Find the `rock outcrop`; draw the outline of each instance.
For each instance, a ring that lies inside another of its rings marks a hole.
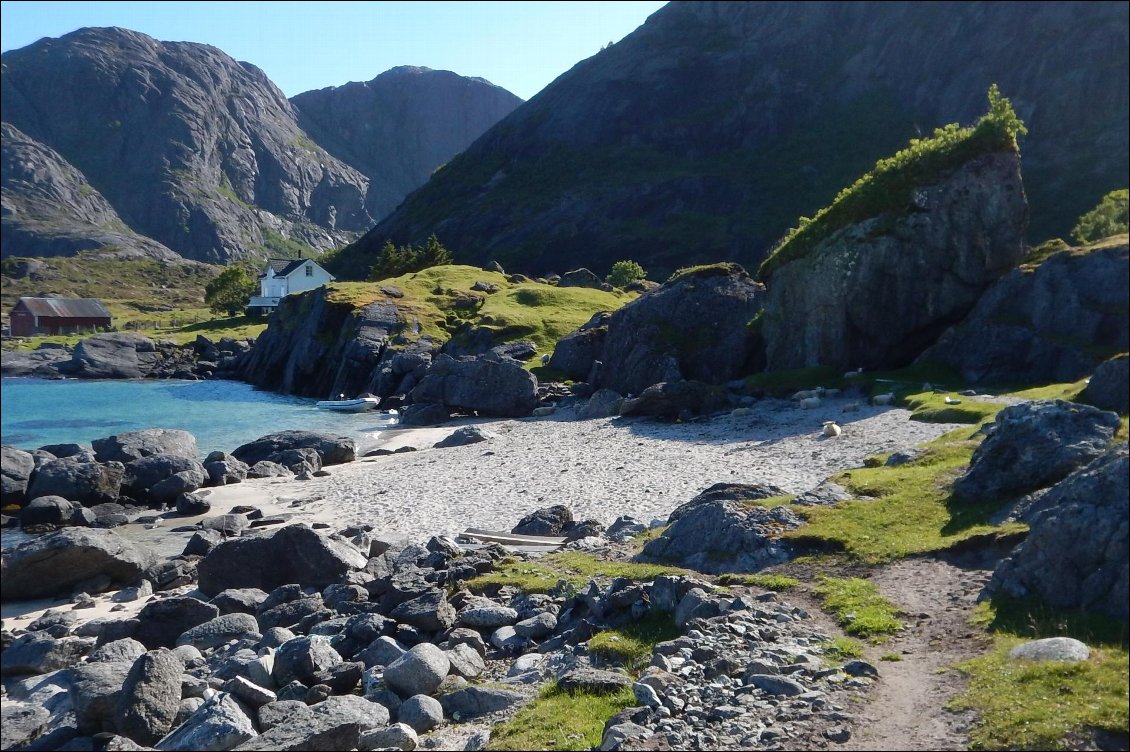
[[[156,561],[156,555],[147,548],[121,537],[109,530],[67,528],[35,539],[0,554],[0,566],[3,576],[2,600],[6,601],[36,598],[69,592],[72,586],[102,575],[124,584],[134,584]]]
[[[1123,443],[1105,451],[1089,464],[1053,486],[1039,502],[1043,508],[1031,522],[1029,536],[997,566],[986,591],[1018,597],[1037,597],[1057,608],[1102,613],[1124,621],[1130,618],[1130,552],[1127,545],[1129,520],[1127,500],[1130,495],[1127,445]]]
[[[573,379],[587,381],[595,388],[608,388],[624,394],[639,394],[654,383],[692,380],[716,385],[739,376],[757,354],[749,325],[760,310],[763,288],[738,266],[725,264],[689,271],[607,316],[597,314],[587,325],[560,341],[549,363]]]
[[[415,404],[439,404],[451,411],[460,410],[486,415],[506,417],[522,417],[528,415],[537,405],[537,378],[524,369],[519,361],[489,352],[479,357],[454,358],[441,354],[436,356],[421,382],[410,393]]]
[[[1125,416],[1130,409],[1130,356],[1123,354],[1110,359],[1099,365],[1080,398],[1081,400],[1104,410],[1109,410]]]
[[[998,413],[993,431],[975,450],[966,473],[953,483],[953,499],[962,504],[1001,501],[1057,483],[1078,468],[1096,459],[1103,453],[1119,426],[1118,415],[1089,406],[1059,400],[1022,403],[1008,407]]]
[[[1031,134],[1024,143],[1025,175],[1031,190],[1033,239],[1067,235],[1075,220],[1109,190],[1124,187],[1130,166],[1129,63],[1124,30],[1130,23],[1125,5],[1092,2],[1082,7],[961,2],[939,4],[672,2],[653,14],[634,33],[576,65],[486,133],[342,256],[363,275],[385,241],[421,243],[433,232],[471,263],[497,260],[509,271],[531,274],[583,265],[602,275],[614,261],[630,257],[659,275],[689,264],[731,259],[752,269],[786,229],[830,202],[840,188],[914,137],[949,122],[969,122],[983,112],[984,94],[993,81],[1014,101]]]
[[[968,383],[1031,384],[1075,381],[1094,371],[1104,356],[1130,349],[1130,292],[1125,281],[1130,275],[1130,256],[1125,236],[1085,247],[1058,252],[1036,265],[1024,265],[1000,278],[983,294],[965,320],[948,331],[919,359],[939,362],[956,369]]]
[[[911,209],[901,215],[890,210],[831,232],[826,238],[814,242],[803,255],[779,263],[765,279],[767,290],[761,322],[768,370],[818,367],[879,369],[904,367],[935,341],[946,328],[965,316],[992,282],[1012,268],[1023,257],[1028,211],[1020,175],[1019,155],[1010,151],[983,154],[913,190]]]

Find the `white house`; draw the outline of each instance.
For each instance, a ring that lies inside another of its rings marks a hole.
[[[252,297],[248,304],[248,308],[260,308],[264,312],[272,311],[277,307],[281,298],[289,294],[313,289],[335,280],[334,276],[330,274],[317,263],[309,259],[268,259],[265,271],[259,276],[260,288],[260,296]]]

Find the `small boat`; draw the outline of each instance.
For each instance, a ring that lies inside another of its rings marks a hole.
[[[344,399],[320,401],[315,404],[317,408],[339,412],[358,413],[376,409],[380,401],[379,397],[366,396],[353,399]]]

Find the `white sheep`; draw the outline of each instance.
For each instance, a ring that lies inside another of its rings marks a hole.
[[[822,436],[827,437],[836,437],[842,435],[842,428],[833,421],[825,421],[823,424]]]
[[[863,368],[861,367],[853,371],[850,371],[843,374],[843,378],[847,379],[851,379],[858,378],[862,376]]]
[[[796,392],[790,399],[793,401],[800,401],[812,398],[820,398],[822,389],[818,388],[813,390],[804,390]]]
[[[895,394],[892,392],[876,395],[872,399],[872,404],[878,406],[884,406],[891,405],[895,399]]]
[[[814,396],[800,400],[799,404],[802,409],[813,409],[819,407],[821,401],[819,397]]]
[[[851,402],[846,404],[842,408],[842,412],[845,413],[853,412],[857,412],[861,409],[860,402]]]

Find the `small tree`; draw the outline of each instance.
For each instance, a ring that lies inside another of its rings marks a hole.
[[[622,288],[635,281],[645,279],[647,274],[643,267],[635,261],[629,260],[621,260],[613,264],[606,280],[607,283],[615,287]]]
[[[423,247],[408,245],[397,247],[390,241],[386,241],[368,275],[369,281],[377,281],[417,271],[435,266],[452,264],[452,255],[439,241],[433,233],[428,239]]]
[[[1128,217],[1128,199],[1130,199],[1130,189],[1119,189],[1106,194],[1095,208],[1081,216],[1071,234],[1078,243],[1089,243],[1113,235],[1127,232],[1130,227],[1130,217]]]
[[[205,286],[205,301],[214,313],[233,316],[245,308],[256,289],[256,281],[243,265],[231,265]]]

